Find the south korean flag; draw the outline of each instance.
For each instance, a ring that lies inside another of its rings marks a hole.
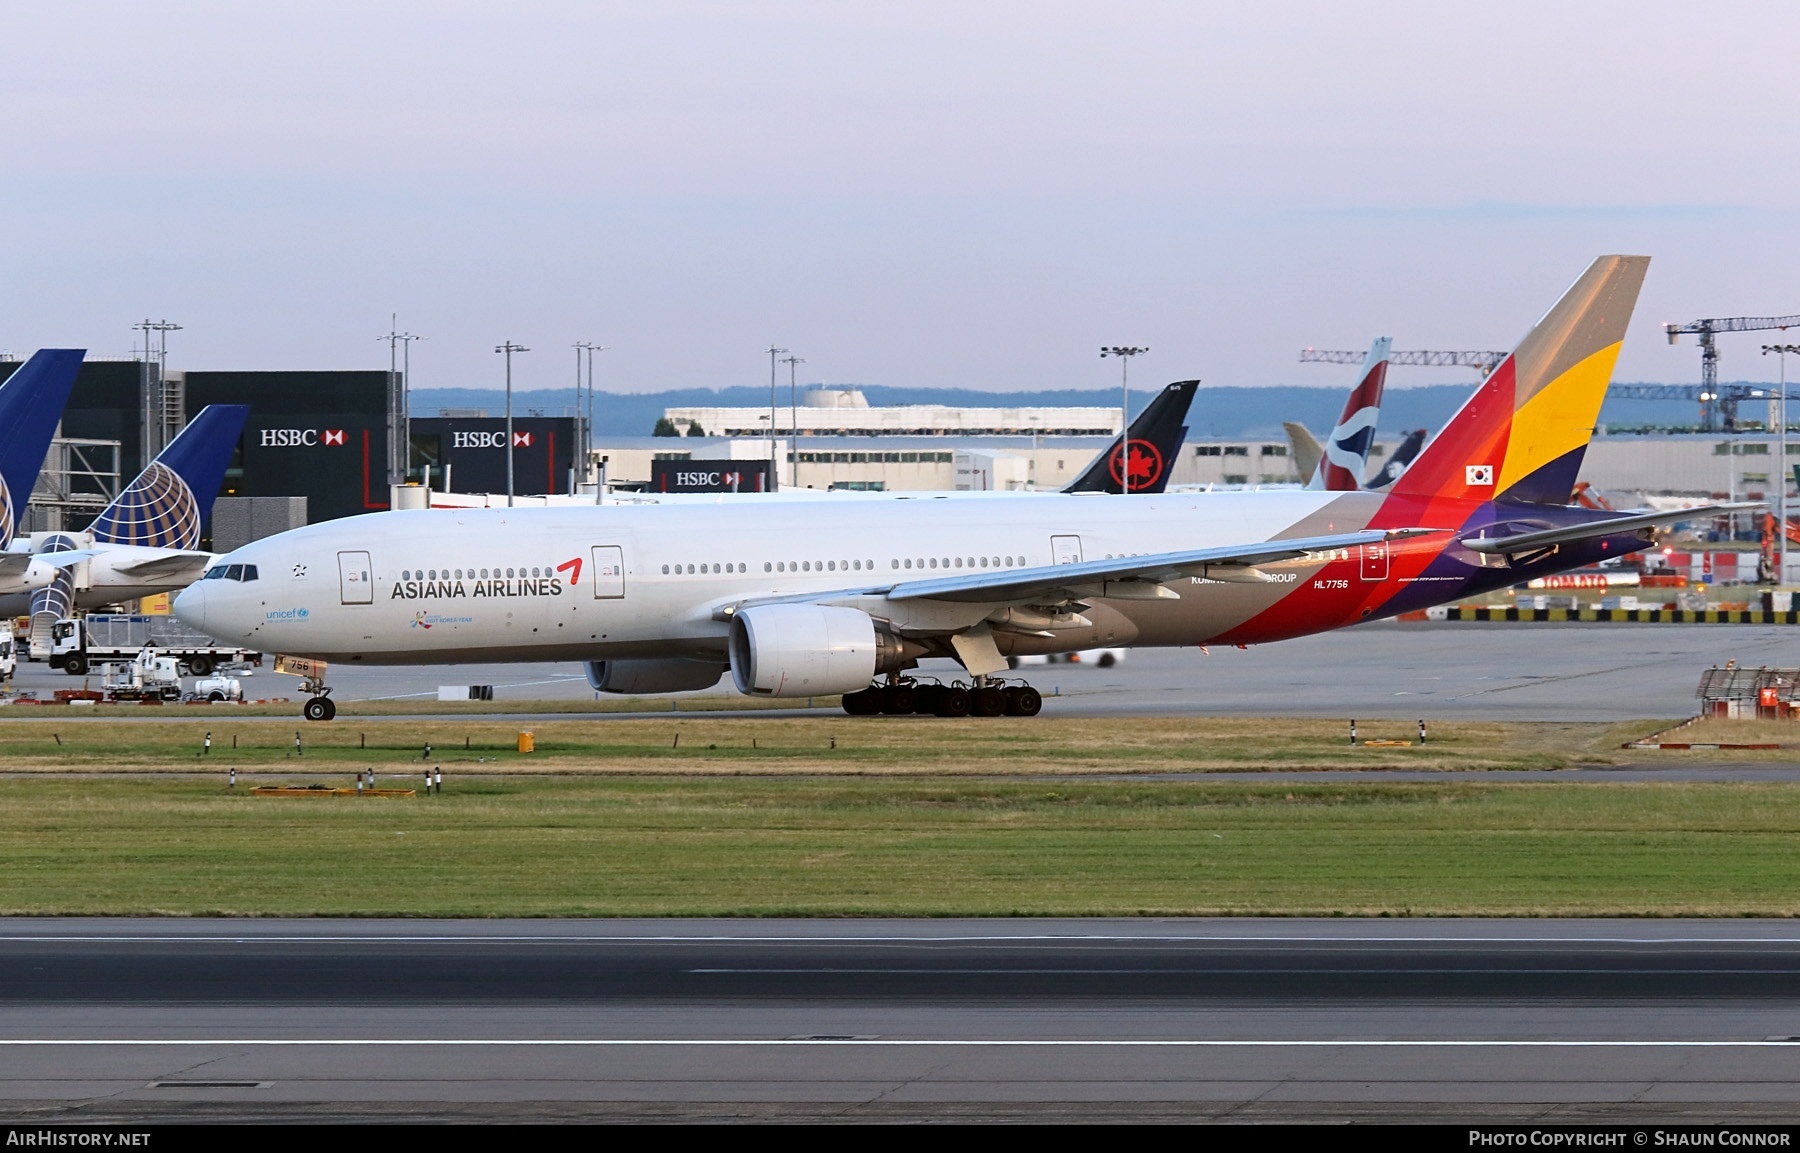
[[[1465,484],[1469,487],[1492,487],[1494,483],[1494,469],[1491,464],[1465,465]]]

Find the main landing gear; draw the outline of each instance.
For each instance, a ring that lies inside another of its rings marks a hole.
[[[1028,684],[1003,685],[985,677],[976,677],[973,685],[920,682],[898,679],[844,695],[842,701],[845,712],[853,716],[925,714],[947,717],[1035,716],[1042,710],[1042,695]]]
[[[321,693],[310,698],[303,707],[303,715],[306,720],[313,721],[329,721],[334,719],[336,711],[335,704],[328,696]]]

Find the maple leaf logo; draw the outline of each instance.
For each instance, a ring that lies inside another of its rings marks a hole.
[[[1153,485],[1161,478],[1164,468],[1164,459],[1158,449],[1149,442],[1134,440],[1114,450],[1109,461],[1109,471],[1113,480],[1123,488],[1127,487],[1127,477],[1130,490],[1137,491]]]

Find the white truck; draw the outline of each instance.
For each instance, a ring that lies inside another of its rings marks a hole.
[[[241,663],[261,664],[261,653],[225,644],[192,629],[173,616],[132,614],[89,614],[85,617],[65,618],[54,622],[49,665],[79,677],[100,663],[132,661],[145,648],[154,649],[158,656],[172,658],[190,674],[205,677],[222,664]]]
[[[16,658],[15,641],[9,629],[0,636],[0,684],[4,684],[12,680],[16,672]]]

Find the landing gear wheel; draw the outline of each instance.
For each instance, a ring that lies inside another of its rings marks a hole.
[[[916,684],[914,688],[914,711],[918,714],[936,714],[945,687],[940,684]]]
[[[907,684],[886,685],[880,690],[882,695],[882,712],[889,715],[907,715],[915,712],[916,702],[916,694],[914,686]]]
[[[213,662],[211,658],[204,656],[197,656],[186,661],[191,675],[198,677],[208,676],[213,670]]]
[[[329,697],[313,697],[307,701],[303,708],[303,716],[309,721],[329,721],[335,717],[335,706]]]
[[[1003,692],[1006,716],[1037,716],[1042,709],[1042,698],[1040,693],[1028,684],[1006,688]]]
[[[883,703],[882,689],[873,686],[866,689],[846,694],[842,697],[842,705],[845,712],[853,716],[871,716],[881,714]]]
[[[971,714],[978,717],[998,717],[1006,712],[1006,700],[1004,690],[991,686],[985,686],[971,690]]]
[[[64,659],[63,669],[66,674],[73,676],[81,676],[86,674],[89,668],[87,660],[84,655],[72,654]]]
[[[954,686],[942,688],[934,712],[941,717],[961,718],[969,716],[972,708],[971,694],[967,689]]]

